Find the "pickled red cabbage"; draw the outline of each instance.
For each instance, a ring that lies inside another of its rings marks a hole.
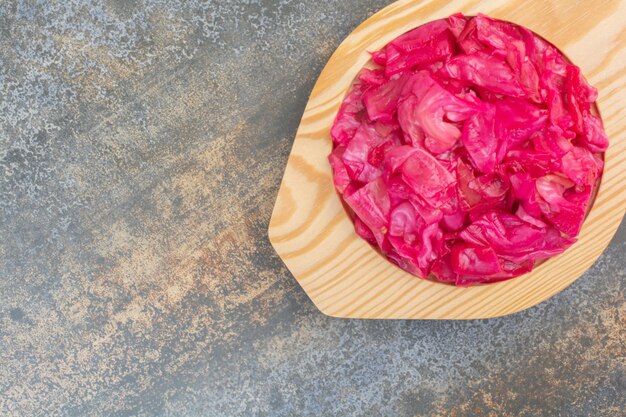
[[[462,286],[506,280],[531,271],[536,262],[560,254],[575,242],[604,168],[602,155],[609,143],[594,106],[598,91],[587,83],[579,68],[569,62],[558,49],[523,27],[484,16],[468,17],[458,14],[445,19],[430,22],[404,34],[372,54],[373,68],[363,69],[341,105],[331,131],[334,147],[329,157],[335,185],[353,219],[356,233],[375,247],[391,261],[412,274]]]

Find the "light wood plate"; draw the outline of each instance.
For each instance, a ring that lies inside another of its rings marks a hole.
[[[346,318],[411,319],[470,319],[495,317],[514,313],[536,305],[563,290],[589,268],[604,250],[620,224],[625,208],[626,115],[624,111],[626,100],[626,0],[588,1],[553,0],[549,1],[423,1],[403,0],[392,4],[368,19],[349,35],[332,56],[318,79],[305,110],[288,162],[269,228],[270,241],[291,272],[318,308],[327,315]],[[358,72],[370,60],[367,51],[377,50],[401,34],[428,21],[446,17],[456,12],[472,15],[480,12],[525,26],[552,42],[580,67],[589,81],[599,89],[599,107],[611,144],[605,156],[606,166],[597,197],[576,244],[563,254],[544,263],[527,275],[505,282],[467,288],[460,288],[416,278],[388,262],[354,233],[353,225],[334,190],[331,171],[327,158],[332,146],[329,130],[344,96]]]

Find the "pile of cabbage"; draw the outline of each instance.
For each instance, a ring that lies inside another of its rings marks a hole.
[[[373,68],[363,69],[342,103],[331,131],[334,147],[329,157],[335,185],[353,219],[356,233],[375,247],[393,263],[415,275],[461,286],[506,280],[531,271],[537,261],[560,254],[575,242],[603,169],[602,154],[609,144],[600,119],[593,111],[598,92],[583,79],[579,68],[569,63],[558,49],[523,27],[484,16],[468,17],[458,14],[419,27],[396,38],[379,51],[372,53]]]

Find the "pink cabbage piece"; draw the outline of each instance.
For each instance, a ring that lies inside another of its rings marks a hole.
[[[603,171],[602,154],[610,144],[594,106],[598,91],[587,83],[581,72],[553,46],[523,27],[484,16],[468,17],[458,14],[420,26],[397,38],[371,56],[376,67],[363,69],[342,103],[331,130],[334,147],[328,158],[333,173],[334,185],[353,218],[356,233],[400,267],[417,276],[461,286],[505,281],[531,271],[536,262],[561,254],[576,241]]]
[[[390,42],[384,49],[383,54],[374,55],[375,62],[384,66],[385,74],[388,78],[395,74],[421,68],[438,61],[442,61],[450,56],[453,52],[454,44],[454,40],[452,35],[448,29],[448,24],[443,20],[438,20],[426,24],[404,34]]]
[[[492,248],[498,257],[514,262],[520,263],[529,260],[544,259],[561,253],[575,241],[571,239],[563,237],[553,228],[537,219],[532,219],[533,224],[524,220],[517,215],[498,211],[490,211],[475,221],[459,234],[462,239],[475,245],[483,245]]]
[[[449,92],[426,71],[421,71],[415,74],[406,83],[398,108],[398,122],[414,146],[424,146],[432,153],[439,154],[450,150],[456,143],[461,136],[461,130],[457,124],[485,109],[485,105],[478,100],[474,95],[468,94],[462,97]]]
[[[456,56],[448,61],[443,68],[443,73],[452,78],[458,80],[484,88],[494,93],[517,97],[524,95],[524,90],[517,77],[510,66],[503,60],[483,52],[476,52],[469,54]]]
[[[334,183],[335,187],[340,194],[343,194],[346,189],[350,184],[352,180],[342,159],[342,157],[345,151],[345,146],[341,145],[343,146],[336,147],[333,151],[329,156],[329,161],[331,165],[333,171],[333,175]]]
[[[487,174],[494,172],[496,164],[501,158],[499,150],[499,146],[502,141],[497,135],[495,125],[495,108],[476,114],[465,123],[463,133],[463,143],[474,165],[481,172]]]
[[[408,78],[407,76],[399,76],[391,79],[381,85],[370,88],[363,95],[363,100],[370,120],[378,120],[389,121],[393,120],[396,111],[398,106],[398,101]]]
[[[381,245],[388,230],[389,223],[390,201],[386,185],[382,179],[378,178],[363,187],[349,196],[345,200],[355,214],[371,232],[379,245]]]
[[[365,87],[360,85],[353,88],[344,99],[331,130],[331,136],[335,144],[346,144],[350,142],[361,123],[362,113],[365,107],[362,98]]]

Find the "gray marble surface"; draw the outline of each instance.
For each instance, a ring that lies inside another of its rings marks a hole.
[[[626,383],[625,226],[596,265],[566,291],[537,307],[517,315],[485,321],[453,322],[405,321],[348,321],[328,318],[317,311],[272,250],[266,238],[267,225],[294,134],[313,83],[332,51],[357,24],[389,2],[378,0],[289,1],[197,1],[193,0],[39,1],[0,1],[0,416],[613,416],[624,415]]]

